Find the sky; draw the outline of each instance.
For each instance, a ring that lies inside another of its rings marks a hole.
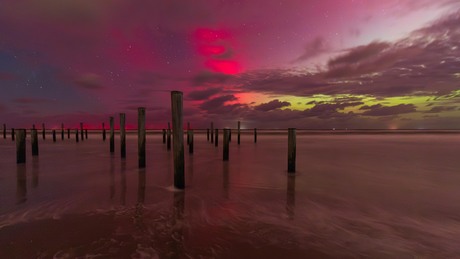
[[[146,107],[147,128],[164,128],[171,119],[170,92],[174,90],[182,91],[184,100],[184,122],[190,122],[192,128],[207,128],[213,120],[215,127],[235,127],[239,119],[243,128],[368,129],[460,129],[460,1],[456,0],[254,0],[250,1],[210,0],[78,0],[0,0],[0,122],[16,128],[44,123],[49,127],[77,127],[81,121],[89,128],[100,128],[103,121],[107,125],[111,115],[118,124],[119,113],[126,113],[128,129],[137,127],[137,107]]]

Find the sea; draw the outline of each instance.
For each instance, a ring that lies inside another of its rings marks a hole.
[[[259,131],[255,144],[252,130],[243,130],[238,145],[236,130],[232,131],[228,161],[223,161],[222,134],[217,146],[207,139],[206,131],[195,130],[194,135],[194,151],[190,154],[185,135],[185,190],[174,189],[174,156],[162,139],[161,131],[148,131],[146,145],[146,168],[138,169],[137,133],[128,131],[126,159],[120,157],[120,136],[115,134],[115,153],[109,153],[109,139],[103,142],[101,133],[92,131],[84,141],[76,142],[73,135],[53,141],[49,133],[44,141],[39,133],[39,156],[32,157],[30,135],[27,136],[26,164],[16,164],[16,145],[9,135],[6,140],[0,137],[0,258],[460,258],[460,131],[318,131],[298,130],[296,136],[296,173],[287,173],[288,130]]]

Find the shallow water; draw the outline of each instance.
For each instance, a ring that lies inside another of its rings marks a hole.
[[[287,135],[258,134],[258,143],[254,144],[251,134],[243,134],[241,145],[237,146],[235,133],[230,146],[230,162],[222,162],[222,143],[217,147],[206,141],[206,134],[196,134],[193,156],[185,152],[186,188],[184,192],[173,191],[172,151],[168,152],[159,135],[147,135],[147,167],[141,170],[137,169],[137,140],[135,135],[127,135],[127,160],[120,160],[119,141],[116,137],[116,153],[110,156],[108,142],[102,142],[100,135],[89,135],[90,139],[76,144],[74,140],[40,140],[40,157],[31,157],[30,141],[27,145],[27,163],[19,167],[15,162],[15,144],[9,139],[0,139],[0,258],[250,258],[306,258],[344,258],[367,257],[371,258],[456,257],[460,254],[460,187],[460,159],[458,159],[460,134],[360,134],[326,135],[298,134],[297,139],[297,171],[295,176],[287,176]]]

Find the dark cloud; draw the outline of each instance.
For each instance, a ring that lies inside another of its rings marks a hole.
[[[300,56],[293,61],[294,62],[292,63],[305,61],[330,51],[330,47],[329,47],[323,37],[316,37],[315,39],[305,45],[304,52]]]
[[[209,89],[199,90],[193,91],[188,93],[188,97],[193,100],[206,100],[210,98],[211,96],[215,95],[220,92],[221,92],[221,89],[217,88],[207,88]]]
[[[432,107],[429,111],[426,111],[426,113],[438,113],[448,111],[453,111],[457,109],[457,106],[436,106]]]
[[[287,107],[291,105],[290,103],[286,101],[282,102],[277,99],[276,99],[267,103],[263,103],[259,105],[254,107],[255,110],[262,111],[270,111],[276,109],[282,108],[283,107]]]
[[[330,60],[328,63],[328,66],[331,67],[343,65],[356,64],[362,63],[370,59],[374,58],[390,47],[390,44],[386,42],[373,42],[367,45],[360,46],[347,50],[347,53]]]
[[[238,106],[232,105],[225,105],[226,102],[239,100],[233,95],[225,95],[223,96],[219,96],[204,102],[199,106],[201,109],[211,113],[227,112],[232,110]]]
[[[209,85],[208,84],[214,85],[223,84],[227,82],[231,79],[233,78],[233,76],[225,74],[219,73],[205,72],[201,72],[193,77],[191,80],[192,85],[195,86]]]
[[[103,86],[102,79],[103,78],[98,75],[90,73],[86,74],[81,75],[75,79],[75,81],[76,85],[82,88],[86,89],[95,90],[104,88]]]
[[[415,105],[411,104],[401,104],[393,106],[383,106],[379,104],[375,105],[363,107],[362,108],[363,110],[367,110],[361,115],[368,116],[385,116],[396,115],[414,112],[416,111],[416,109]]]

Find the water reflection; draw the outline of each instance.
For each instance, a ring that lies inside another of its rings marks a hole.
[[[185,191],[174,191],[173,210],[173,216],[171,219],[171,237],[172,239],[170,245],[170,255],[168,255],[168,258],[183,258],[184,250],[184,220],[185,198]]]
[[[286,209],[287,215],[289,219],[293,219],[294,218],[295,210],[295,175],[288,175],[287,178],[287,190]]]
[[[120,173],[121,177],[121,193],[120,202],[123,207],[126,203],[126,192],[127,188],[126,177],[126,160],[122,159],[121,162],[121,169]]]
[[[110,200],[114,200],[113,199],[115,195],[115,163],[113,158],[111,158],[110,161],[110,171],[109,169],[110,177],[110,185],[109,190],[110,196]]]
[[[222,169],[223,175],[223,194],[224,198],[229,199],[229,163],[228,161],[224,161],[223,164],[223,171]]]
[[[24,203],[27,199],[27,184],[26,179],[27,181],[26,172],[26,165],[24,164],[18,164],[17,167],[17,186],[16,193],[17,203]]]
[[[139,205],[142,204],[144,204],[145,198],[146,180],[146,173],[145,168],[140,168],[138,174],[138,192],[137,201]]]
[[[32,159],[32,187],[35,188],[38,186],[39,182],[39,158],[37,156],[33,156]]]
[[[193,156],[189,156],[189,157],[187,165],[187,173],[186,175],[188,176],[187,181],[188,185],[192,185],[193,183],[194,165],[194,161]]]

